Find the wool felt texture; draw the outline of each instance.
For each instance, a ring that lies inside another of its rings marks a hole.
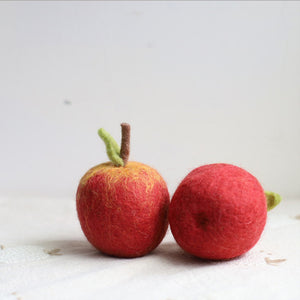
[[[98,131],[98,134],[100,137],[104,142],[106,146],[106,151],[109,158],[116,166],[124,166],[124,163],[120,155],[120,148],[119,146],[112,136],[102,128],[101,127]]]
[[[169,221],[172,233],[178,244],[186,251],[198,257],[206,259],[218,260],[234,258],[246,252],[256,244],[262,233],[266,222],[267,214],[267,210],[266,197],[262,187],[256,178],[245,170],[236,166],[228,164],[210,164],[195,169],[186,176],[180,184],[172,198],[169,210]]]
[[[127,123],[121,123],[122,132],[122,136],[120,153],[120,157],[122,158],[124,166],[126,166],[127,163],[129,158],[130,150],[130,125]]]
[[[267,209],[268,211],[272,209],[278,205],[281,201],[281,196],[279,194],[269,191],[265,191],[265,195],[267,199]]]
[[[117,167],[111,162],[107,162],[96,166],[91,169],[82,177],[77,190],[76,199],[78,216],[83,232],[91,244],[102,252],[113,256],[122,257],[136,257],[145,255],[157,247],[165,235],[168,225],[168,221],[167,216],[170,199],[166,183],[156,170],[146,165],[136,162],[130,162],[124,167]]]

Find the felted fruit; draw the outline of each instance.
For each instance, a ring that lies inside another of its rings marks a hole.
[[[122,139],[121,150],[116,142],[104,129],[100,129],[98,133],[105,143],[110,162],[100,164],[90,169],[81,179],[77,191],[76,197],[77,211],[82,230],[90,243],[99,250],[109,255],[120,257],[136,257],[145,255],[157,247],[165,235],[168,225],[167,214],[170,201],[168,190],[165,182],[158,172],[149,166],[138,162],[127,162],[129,154],[130,126],[122,122]]]
[[[264,192],[263,188],[255,177],[243,169],[233,165],[220,163],[206,165],[195,169],[187,175],[179,185],[172,198],[169,210],[169,221],[172,233],[178,244],[187,252],[201,258],[217,260],[234,258],[246,252],[256,244],[260,237],[266,224],[267,210],[272,208],[280,202],[280,195],[270,192]]]

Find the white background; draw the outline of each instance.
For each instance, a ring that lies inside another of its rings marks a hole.
[[[284,198],[300,196],[299,172],[300,168],[300,117],[300,2],[140,2],[0,2],[0,129],[1,145],[0,168],[0,192],[5,195],[74,196],[80,177],[92,166],[107,160],[104,146],[97,134],[97,129],[103,127],[119,141],[121,121],[132,124],[132,144],[131,159],[143,162],[156,168],[166,180],[172,194],[180,180],[192,169],[205,163],[226,162],[244,167],[258,178],[265,189],[280,192]]]

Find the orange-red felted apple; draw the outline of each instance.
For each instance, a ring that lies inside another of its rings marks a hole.
[[[77,190],[76,199],[78,216],[83,231],[89,242],[95,247],[106,254],[119,257],[137,257],[145,255],[157,247],[165,235],[168,225],[167,214],[170,201],[168,190],[164,180],[156,170],[144,164],[137,162],[127,162],[129,153],[130,126],[122,122],[122,137],[121,150],[113,138],[101,128],[98,133],[105,143],[110,161],[91,168],[81,179]]]
[[[255,177],[243,169],[233,165],[220,163],[202,166],[195,169],[186,176],[180,184],[172,198],[169,210],[169,221],[172,233],[178,244],[187,252],[201,258],[217,260],[234,258],[246,252],[256,244],[262,234],[266,221],[267,215],[267,211],[277,205],[280,201],[280,195],[270,192],[264,192],[263,188]]]

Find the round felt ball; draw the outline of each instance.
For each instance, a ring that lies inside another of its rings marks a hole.
[[[263,188],[255,177],[245,170],[236,166],[228,164],[210,164],[195,169],[185,177],[178,187],[171,201],[169,212],[169,221],[172,233],[178,244],[186,251],[200,258],[218,260],[234,258],[246,252],[256,244],[262,233],[266,222],[267,214],[267,208],[266,199]]]
[[[104,253],[119,257],[136,257],[145,255],[157,247],[165,235],[168,225],[167,213],[170,201],[167,187],[165,182],[158,172],[154,169],[144,164],[136,162],[130,162],[124,167],[116,167],[113,163],[109,162],[98,165],[91,169],[84,175],[79,184],[76,197],[77,201],[77,209],[78,215],[83,232],[91,244]]]

